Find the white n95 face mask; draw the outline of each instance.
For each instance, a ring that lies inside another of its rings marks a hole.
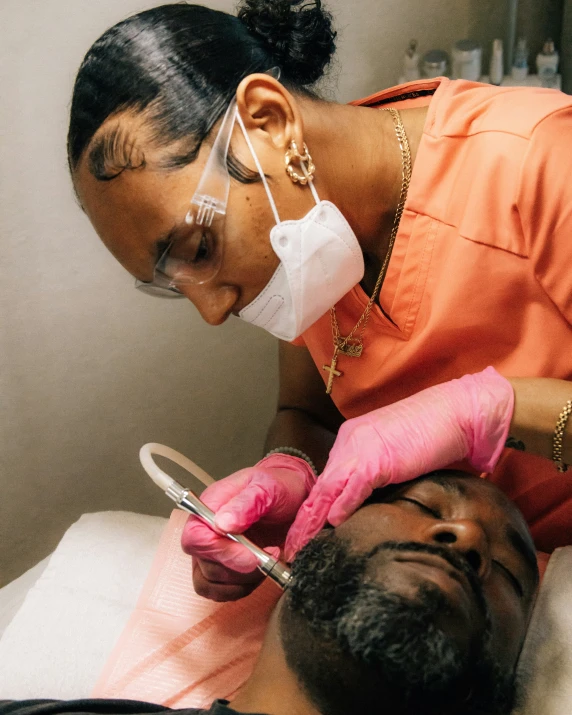
[[[253,301],[240,311],[239,316],[244,321],[263,328],[275,336],[286,341],[294,340],[326,313],[345,295],[360,282],[364,274],[364,261],[362,252],[354,232],[343,215],[333,203],[320,200],[310,178],[308,182],[317,205],[302,219],[281,222],[263,171],[238,111],[237,118],[261,177],[277,223],[270,235],[272,248],[280,260],[280,264],[267,285]]]

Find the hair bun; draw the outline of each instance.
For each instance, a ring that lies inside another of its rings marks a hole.
[[[300,85],[311,85],[321,77],[335,50],[335,40],[336,34],[332,27],[332,16],[322,8],[321,0],[242,0],[239,6],[238,17],[247,27],[250,32],[262,39],[268,48],[273,60],[283,73],[283,78]]]

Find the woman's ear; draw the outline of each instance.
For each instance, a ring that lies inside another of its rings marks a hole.
[[[236,96],[237,100],[237,107],[247,131],[257,134],[257,139],[266,143],[268,149],[273,148],[283,152],[287,150],[293,139],[299,146],[303,146],[304,137],[303,122],[299,104],[293,95],[279,82],[268,74],[257,73],[245,77],[238,87]]]

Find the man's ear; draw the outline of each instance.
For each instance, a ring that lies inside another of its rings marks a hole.
[[[237,107],[246,129],[250,133],[254,134],[259,141],[264,141],[268,149],[275,149],[285,153],[293,139],[299,146],[303,146],[304,136],[303,122],[299,104],[295,98],[279,81],[267,74],[257,73],[245,77],[238,87],[236,96],[237,100]]]

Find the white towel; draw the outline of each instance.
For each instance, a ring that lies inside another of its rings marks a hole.
[[[22,606],[7,628],[0,642],[0,699],[53,698],[67,699],[88,697],[110,653],[136,604],[140,591],[151,565],[166,519],[124,512],[104,512],[84,515],[66,533],[51,558],[45,571],[30,590]]]
[[[38,563],[15,580],[0,589],[0,639],[9,624],[22,605],[28,592],[36,582],[47,566],[51,555]]]

